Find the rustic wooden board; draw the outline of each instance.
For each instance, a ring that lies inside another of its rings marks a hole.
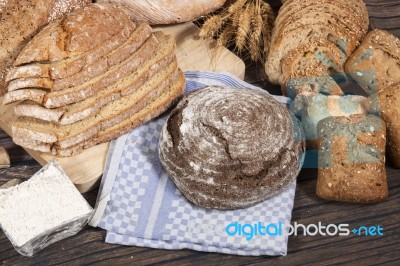
[[[206,41],[197,37],[198,29],[193,23],[186,23],[178,25],[159,27],[154,30],[161,30],[174,36],[177,42],[177,55],[180,68],[184,71],[192,70],[213,71],[218,72],[223,71],[227,71],[243,79],[244,77],[245,66],[242,60],[225,48],[216,48],[210,49],[210,41]],[[32,157],[42,165],[53,159],[57,160],[79,190],[82,193],[89,191],[95,187],[102,173],[109,145],[109,143],[105,143],[91,148],[76,156],[64,158],[27,149],[26,150]],[[8,135],[12,136],[11,127],[11,123],[16,117],[13,111],[15,104],[5,106],[1,105],[2,99],[0,97],[0,126]]]

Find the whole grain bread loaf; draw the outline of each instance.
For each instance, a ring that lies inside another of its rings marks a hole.
[[[342,95],[343,93],[339,86],[334,81],[333,86],[325,86],[328,84],[320,82],[320,79],[314,78],[319,76],[324,77],[334,74],[339,75],[344,72],[342,60],[343,54],[337,46],[324,39],[318,39],[308,44],[303,45],[291,51],[282,61],[282,67],[283,77],[285,81],[282,85],[282,91],[284,95],[287,95],[287,88],[286,84],[291,84],[290,89],[290,97],[293,98],[300,93],[305,91],[335,95]],[[309,81],[302,84],[304,86],[293,86],[295,82],[291,80],[296,79],[303,79],[309,77]]]
[[[323,119],[329,117],[348,116],[356,114],[367,114],[368,102],[367,98],[362,96],[350,95],[343,96],[333,95],[326,95],[311,93],[302,93],[297,96],[291,104],[290,108],[295,114],[297,116],[301,118],[301,122],[305,133],[307,145],[307,149],[314,150],[318,149],[317,140],[318,142],[317,125]]]
[[[371,94],[390,86],[400,82],[400,40],[390,33],[383,30],[375,29],[368,34],[360,46],[349,58],[345,65],[345,70],[367,93]]]
[[[323,199],[341,201],[368,203],[383,201],[388,195],[388,188],[386,176],[385,159],[386,131],[385,123],[377,116],[371,115],[354,115],[346,117],[331,117],[321,120],[318,124],[319,148],[319,153],[318,158],[319,162],[317,186],[316,194]]]
[[[190,93],[185,97],[171,113],[163,128],[160,138],[159,147],[160,161],[184,196],[193,203],[204,208],[229,209],[242,208],[253,205],[277,194],[294,181],[299,173],[303,161],[304,149],[304,137],[298,122],[286,108],[265,92],[252,90],[210,86]]]
[[[376,93],[372,94],[369,98],[370,103],[370,107],[369,111],[373,114],[377,115],[382,117],[386,124],[387,130],[387,150],[392,166],[396,168],[400,168],[400,83],[390,86]]]
[[[87,0],[9,0],[0,2],[0,19],[1,23],[0,32],[1,39],[0,46],[0,97],[6,92],[5,78],[9,69],[20,52],[29,41],[36,34],[48,23],[63,17],[66,14],[91,2]]]

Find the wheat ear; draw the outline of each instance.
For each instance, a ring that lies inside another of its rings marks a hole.
[[[221,16],[217,15],[213,15],[206,20],[201,29],[199,35],[201,37],[212,37],[215,35],[216,35],[223,25],[223,20]]]
[[[227,8],[229,14],[234,14],[245,6],[246,2],[246,0],[237,0],[237,1],[229,6],[228,9]]]
[[[249,40],[249,50],[250,56],[253,61],[257,61],[261,59],[262,55],[261,48],[262,50],[261,44],[262,32],[263,24],[262,17],[260,11],[260,6],[258,0],[257,3],[252,5],[251,10],[252,10],[251,17],[251,32]]]
[[[250,28],[250,20],[249,7],[247,6],[240,14],[237,28],[236,41],[236,45],[239,51],[243,50],[246,44],[246,40],[247,40]]]

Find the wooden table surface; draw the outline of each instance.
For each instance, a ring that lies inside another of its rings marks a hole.
[[[384,236],[358,236],[354,235],[330,237],[318,236],[294,236],[289,238],[288,253],[287,257],[247,257],[183,250],[176,251],[114,245],[104,243],[105,234],[104,230],[87,227],[75,236],[59,242],[45,249],[32,258],[23,257],[17,253],[2,232],[0,232],[0,264],[8,265],[45,264],[98,264],[102,265],[119,264],[141,265],[150,264],[178,265],[185,264],[221,264],[236,265],[247,264],[298,265],[312,264],[325,265],[329,264],[372,265],[382,264],[393,265],[400,265],[400,169],[394,169],[387,165],[387,172],[389,187],[389,198],[384,202],[378,204],[366,205],[331,202],[323,201],[315,196],[315,190],[317,174],[316,169],[304,169],[299,176],[292,219],[292,223],[313,224],[320,222],[325,225],[330,224],[348,223],[352,227],[379,225],[384,228]],[[14,144],[4,132],[0,131],[0,145],[6,148],[10,155],[12,164],[12,168],[0,170],[0,185],[10,179],[17,178],[27,179],[41,168],[24,150]],[[386,29],[400,37],[400,0],[367,0],[372,28]],[[272,86],[267,82],[261,65],[253,64],[247,64],[245,81],[267,89],[273,93],[279,93],[279,88]],[[97,194],[97,190],[83,194],[93,207]],[[274,7],[279,8],[279,1],[271,1]]]

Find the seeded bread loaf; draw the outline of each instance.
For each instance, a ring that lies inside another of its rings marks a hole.
[[[319,153],[318,158],[319,162],[317,186],[317,195],[324,199],[330,200],[369,203],[382,201],[388,197],[388,188],[386,176],[385,161],[386,127],[384,123],[379,117],[371,115],[353,115],[348,117],[332,117],[326,118],[319,122],[318,126],[319,146]]]
[[[400,40],[390,33],[383,30],[375,29],[368,34],[360,46],[348,60],[345,65],[345,69],[349,74],[367,93],[371,94],[390,86],[400,82]]]
[[[41,0],[9,0],[0,2],[1,23],[0,32],[0,36],[2,36],[2,40],[0,44],[0,97],[6,92],[4,79],[9,69],[22,49],[37,32],[44,26],[51,21],[61,18],[66,14],[77,8],[79,8],[85,5],[90,1],[86,0],[49,0],[45,1]]]
[[[283,58],[292,50],[300,46],[309,44],[311,42],[317,39],[325,39],[331,42],[341,49],[346,55],[349,55],[356,49],[357,41],[354,37],[345,31],[334,25],[324,26],[326,25],[315,25],[311,27],[307,26],[302,26],[292,31],[283,33],[272,40],[271,49],[265,65],[266,74],[271,82],[277,84],[283,84],[284,80],[281,65]]]
[[[269,95],[263,92],[251,90],[212,86],[189,93],[171,113],[163,129],[160,137],[159,148],[160,159],[162,164],[184,196],[193,203],[204,208],[227,209],[235,209],[250,206],[276,195],[295,180],[301,168],[304,152],[304,137],[297,121],[286,108]]]
[[[302,93],[296,97],[290,106],[295,115],[301,118],[301,122],[305,133],[307,145],[307,149],[317,149],[317,142],[318,138],[317,131],[318,122],[327,117],[348,116],[355,114],[367,114],[368,102],[367,98],[360,96],[354,96],[350,95],[344,96],[340,96],[334,95],[328,96],[320,94],[310,93]]]
[[[329,76],[330,74],[343,73],[342,54],[339,48],[330,42],[324,39],[318,39],[308,44],[304,45],[292,50],[282,61],[282,67],[283,77],[285,81],[282,87],[283,94],[293,98],[300,93],[304,91],[315,92],[317,93],[322,92],[333,95],[342,95],[343,93],[338,85],[326,87],[326,83],[313,82],[318,80],[313,77],[320,76]],[[301,79],[309,77],[309,81],[302,85],[308,85],[306,86],[291,86],[290,96],[287,93],[287,83],[292,84],[296,83],[289,81],[293,79]]]
[[[370,112],[377,115],[381,116],[384,121],[385,121],[387,129],[387,142],[388,154],[392,164],[396,168],[400,168],[400,83],[388,87],[383,90],[381,90],[377,93],[373,94],[369,97],[370,103]]]
[[[283,61],[288,54],[302,46],[310,45],[314,41],[318,39],[323,39],[330,42],[336,46],[344,53],[343,62],[346,61],[347,57],[355,50],[366,33],[368,29],[369,20],[365,4],[360,0],[351,0],[347,1],[343,0],[334,1],[326,0],[294,0],[285,2],[279,11],[272,34],[271,47],[265,63],[265,71],[269,80],[273,83],[282,85],[286,82],[282,68]],[[310,75],[317,75],[310,71]]]

